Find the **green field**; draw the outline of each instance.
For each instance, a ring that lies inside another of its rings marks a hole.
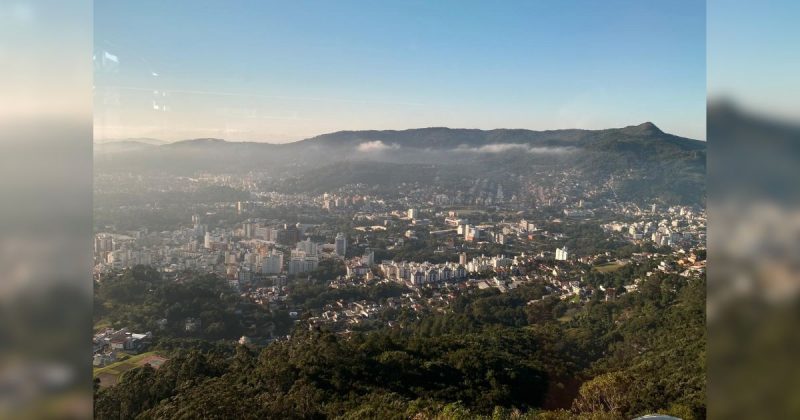
[[[617,261],[616,262],[612,262],[606,263],[593,267],[594,270],[604,273],[611,272],[615,271],[624,266],[625,264]]]
[[[94,332],[97,333],[102,331],[109,327],[111,327],[111,323],[107,320],[103,320],[98,322],[94,325]]]
[[[132,356],[126,357],[127,355],[122,356],[123,360],[118,361],[107,366],[93,369],[93,376],[101,379],[101,386],[109,386],[116,383],[121,375],[131,369],[142,366],[147,363],[156,368],[168,359],[153,351]]]

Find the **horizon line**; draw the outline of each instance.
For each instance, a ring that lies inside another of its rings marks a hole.
[[[103,144],[127,141],[148,140],[152,140],[168,144],[202,140],[212,140],[221,141],[229,143],[254,143],[280,145],[286,144],[290,144],[313,139],[322,136],[340,133],[348,133],[376,131],[377,132],[398,132],[418,130],[435,129],[485,131],[507,130],[512,131],[517,130],[535,132],[574,131],[596,131],[619,130],[647,125],[651,125],[662,133],[685,139],[696,141],[706,142],[706,139],[698,139],[674,134],[664,131],[654,123],[650,121],[621,127],[613,127],[592,129],[582,128],[568,128],[546,129],[541,130],[525,128],[503,128],[501,127],[488,129],[439,126],[417,127],[401,129],[359,129],[361,130],[347,129],[327,132],[295,140],[291,140],[280,142],[257,140],[230,140],[218,137],[202,137],[188,138],[176,140],[166,140],[154,137],[142,136],[138,136],[118,138],[93,138],[93,144]]]

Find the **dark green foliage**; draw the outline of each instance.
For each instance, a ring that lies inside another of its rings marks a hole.
[[[137,266],[131,269],[105,275],[95,286],[95,322],[106,321],[116,328],[127,327],[133,331],[152,331],[157,339],[191,337],[211,340],[224,339],[237,339],[243,335],[258,337],[270,336],[276,316],[263,307],[254,304],[238,296],[225,281],[214,275],[186,273],[173,280],[164,279],[156,270],[145,266]],[[186,331],[185,325],[188,318],[200,319],[200,328],[196,331]],[[284,332],[290,327],[282,324]]]
[[[304,275],[307,277],[311,277],[319,282],[327,282],[335,279],[340,276],[344,276],[346,273],[346,269],[343,262],[340,260],[331,259],[321,261],[316,269],[310,273]]]
[[[290,294],[291,302],[296,305],[309,310],[316,309],[322,309],[325,305],[334,303],[340,300],[348,302],[367,300],[379,303],[390,297],[398,297],[404,293],[411,291],[404,286],[396,283],[382,283],[367,287],[359,287],[353,286],[334,289],[330,288],[326,285],[314,284],[301,284],[293,286]]]
[[[589,303],[581,307],[550,298],[541,299],[543,286],[530,285],[504,294],[486,291],[461,296],[452,306],[452,312],[427,316],[403,330],[391,329],[341,335],[319,330],[297,329],[290,340],[272,343],[258,353],[240,346],[232,353],[212,348],[199,351],[176,348],[174,357],[156,372],[144,367],[127,373],[119,385],[98,392],[96,400],[97,418],[112,418],[409,418],[421,413],[431,418],[471,418],[493,415],[500,419],[535,415],[544,418],[630,418],[650,412],[669,412],[688,418],[705,417],[705,385],[705,281],[658,274],[640,285],[640,292],[625,295],[615,301]],[[566,309],[575,313],[569,322],[556,320]],[[540,408],[563,410],[543,413]]]

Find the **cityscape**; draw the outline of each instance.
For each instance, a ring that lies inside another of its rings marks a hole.
[[[236,419],[559,420],[706,419],[707,149],[706,136],[705,4],[686,0],[640,4],[628,2],[269,2],[144,2],[97,2],[94,8],[91,260],[92,350],[93,415],[98,419]]]
[[[436,309],[470,288],[495,288],[501,292],[530,283],[544,284],[549,296],[581,302],[598,295],[607,300],[636,289],[638,278],[612,288],[587,282],[590,272],[613,270],[622,266],[650,267],[645,276],[658,272],[677,273],[688,280],[705,274],[706,215],[704,209],[690,206],[661,206],[653,204],[643,209],[633,203],[592,203],[579,197],[559,197],[565,208],[548,218],[532,211],[528,217],[512,200],[504,202],[501,184],[486,199],[494,204],[490,207],[462,204],[437,190],[409,186],[416,199],[369,195],[367,186],[351,185],[337,191],[316,196],[279,194],[250,190],[252,197],[266,197],[261,200],[210,203],[211,211],[193,216],[173,229],[153,233],[147,228],[119,231],[112,229],[95,234],[95,275],[99,280],[103,275],[141,265],[151,266],[172,279],[191,271],[214,274],[226,280],[231,289],[272,310],[284,310],[297,316],[304,308],[291,306],[291,285],[317,280],[320,264],[338,275],[325,281],[328,288],[368,287],[391,282],[408,289],[400,297],[383,301],[333,302],[321,308],[312,308],[308,324],[331,323],[340,331],[347,331],[347,325],[378,318],[380,311],[392,307],[422,312]],[[593,226],[610,246],[571,249],[563,226]],[[308,223],[250,217],[262,210],[287,207],[300,210]],[[419,249],[417,258],[386,258],[409,249]],[[355,303],[372,311],[347,309]],[[343,310],[337,313],[331,305]]]
[[[561,420],[703,420],[709,418],[798,418],[795,332],[800,305],[800,213],[797,189],[800,127],[793,85],[799,60],[791,60],[798,3],[672,1],[402,1],[71,1],[14,0],[0,3],[2,73],[3,188],[0,245],[0,419]]]
[[[444,334],[505,326],[509,334],[526,325],[547,325],[565,332],[604,322],[608,329],[629,328],[625,314],[665,302],[683,302],[684,296],[705,289],[707,221],[701,181],[664,186],[654,175],[676,165],[670,153],[681,153],[677,165],[690,165],[681,175],[691,181],[702,143],[672,136],[649,124],[588,133],[587,146],[555,161],[526,157],[531,166],[517,168],[515,149],[438,165],[427,182],[418,180],[418,164],[404,164],[393,177],[380,178],[387,156],[369,158],[354,178],[347,163],[310,164],[315,159],[306,153],[299,169],[276,170],[196,171],[190,175],[155,169],[133,174],[127,167],[135,159],[164,159],[178,146],[195,148],[194,159],[226,159],[240,143],[196,141],[108,152],[95,176],[95,227],[93,272],[95,283],[94,375],[99,390],[113,390],[128,370],[144,366],[167,370],[185,352],[211,344],[268,352],[305,340],[308,334],[328,334],[350,344],[371,336],[414,337],[420,334]],[[600,172],[576,168],[577,161],[610,157],[613,166]],[[619,148],[614,157],[591,149],[596,135],[614,138],[603,147]],[[613,159],[634,155],[642,164],[623,168]],[[304,179],[327,170],[326,187]],[[570,353],[556,352],[545,363],[566,363]],[[614,317],[591,320],[603,308],[619,313]],[[672,152],[652,148],[657,141],[672,146]],[[489,170],[505,158],[509,163],[503,171]],[[588,355],[595,343],[575,345]],[[634,154],[624,149],[631,143],[642,145]],[[692,325],[700,329],[702,318],[692,314]],[[649,311],[660,322],[676,322]],[[635,346],[644,330],[634,329]],[[560,403],[544,402],[548,408],[558,408]],[[514,364],[531,356],[514,356]]]

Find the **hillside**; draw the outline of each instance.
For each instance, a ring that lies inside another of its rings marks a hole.
[[[533,171],[575,169],[586,179],[601,182],[614,178],[620,180],[619,192],[634,199],[648,200],[657,196],[661,201],[696,203],[702,202],[704,194],[706,143],[665,133],[648,121],[640,125],[604,130],[581,130],[575,129],[540,131],[517,129],[478,130],[435,127],[394,131],[341,131],[286,144],[246,142],[230,142],[219,139],[195,139],[157,146],[140,144],[136,147],[117,145],[113,153],[96,154],[95,167],[100,172],[155,172],[187,175],[199,172],[223,172],[230,173],[254,171],[270,172],[277,177],[289,180],[284,186],[315,190],[319,188],[373,180],[378,184],[419,181],[420,174],[413,169],[419,165],[432,165],[446,183],[450,174],[456,178],[485,177],[499,181],[512,177],[519,179],[533,176]],[[388,168],[393,172],[391,177],[385,176]]]
[[[142,418],[359,418],[404,419],[413,418],[482,419],[628,419],[648,413],[671,414],[687,420],[705,418],[705,279],[689,282],[676,275],[656,274],[642,283],[640,291],[609,301],[596,300],[567,319],[560,318],[568,304],[556,298],[540,298],[547,292],[542,284],[520,287],[506,294],[488,290],[460,296],[451,312],[434,314],[410,323],[404,328],[386,328],[367,333],[355,331],[346,336],[317,328],[297,327],[289,339],[277,341],[262,349],[232,345],[232,340],[198,345],[198,341],[164,340],[160,352],[169,359],[157,369],[147,366],[131,369],[112,387],[95,387],[95,416],[99,419]],[[160,317],[157,307],[168,305],[155,295],[143,298],[139,290],[156,287],[194,298],[204,305],[213,305],[225,283],[210,276],[172,284],[142,269],[137,274],[120,276],[98,286],[98,301],[125,305],[115,316],[155,323]],[[240,327],[226,316],[237,296],[231,296],[228,305],[207,315],[222,320],[207,327],[207,334],[238,336]],[[175,304],[176,310],[202,314],[205,309]],[[630,268],[619,274],[597,274],[598,278],[634,275]]]

